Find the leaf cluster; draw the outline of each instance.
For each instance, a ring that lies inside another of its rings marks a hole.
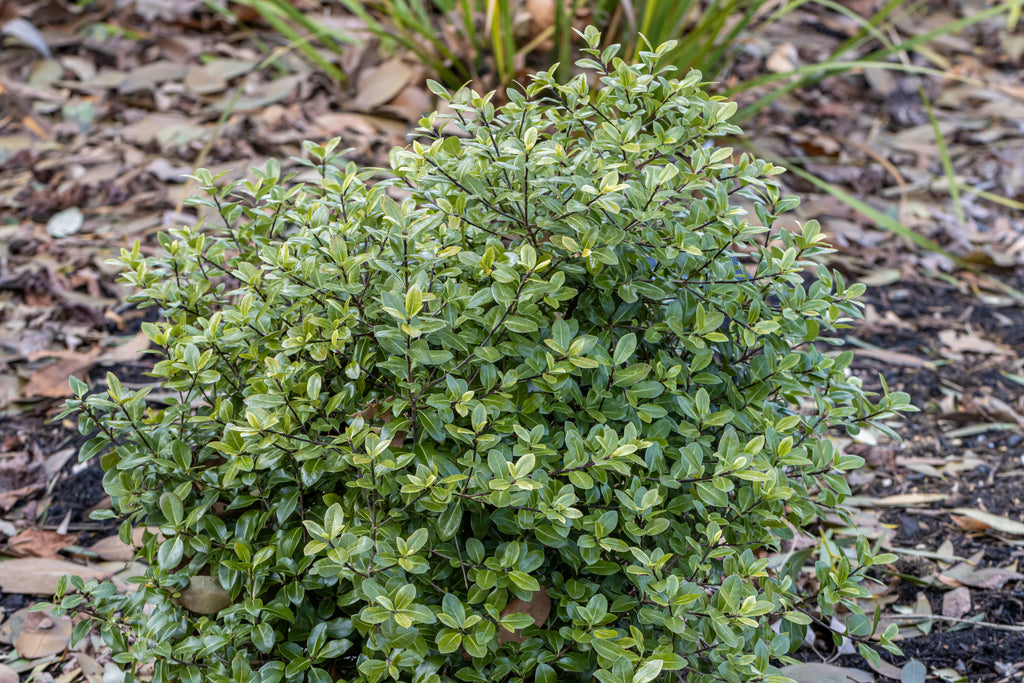
[[[714,144],[717,137],[740,133],[728,120],[736,105],[705,94],[697,71],[673,81],[658,64],[669,44],[626,64],[591,31],[584,73],[563,86],[547,71],[498,109],[487,95],[433,87],[452,113],[423,119],[415,142],[391,153],[392,179],[378,183],[336,157],[337,142],[305,146],[317,183],[289,183],[273,160],[246,182],[222,189],[206,170],[195,174],[206,195],[195,200],[220,216],[223,225],[183,228],[161,236],[162,255],[125,250],[119,262],[139,304],[160,307],[164,320],[143,327],[162,354],[153,371],[164,395],[159,401],[108,376],[107,390],[92,393],[80,382],[68,407],[91,438],[80,457],[101,456],[108,490],[129,534],[133,525],[156,527],[139,554],[149,565],[134,594],[117,595],[110,585],[78,584],[63,605],[99,619],[122,664],[155,660],[153,681],[247,682],[596,680],[613,683],[785,680],[775,667],[799,644],[813,618],[856,607],[862,569],[892,558],[829,541],[784,557],[772,553],[796,534],[817,531],[825,513],[839,511],[849,489],[842,475],[863,463],[832,445],[829,429],[857,430],[910,408],[905,394],[869,395],[848,371],[850,353],[830,351],[830,335],[859,314],[862,288],[814,261],[830,251],[814,221],[794,231],[773,226],[797,202],[771,182],[779,167]],[[199,583],[220,585],[225,599],[208,609],[186,595]],[[818,591],[805,595],[796,576],[813,561]],[[872,620],[860,615],[847,624],[852,637],[870,633]]]

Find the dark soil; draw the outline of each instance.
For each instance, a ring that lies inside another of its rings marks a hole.
[[[1024,522],[1024,441],[1019,430],[989,431],[957,438],[948,432],[966,425],[1010,420],[985,409],[997,401],[1020,410],[1024,387],[1001,372],[1017,373],[1024,353],[1024,310],[1018,306],[987,305],[983,298],[934,281],[906,280],[889,287],[870,289],[865,299],[886,318],[859,324],[853,336],[881,349],[914,355],[932,362],[931,367],[914,367],[858,356],[852,366],[868,387],[879,388],[878,372],[884,376],[890,389],[908,392],[921,412],[910,416],[899,430],[904,438],[903,447],[868,449],[866,456],[873,475],[853,494],[878,498],[896,494],[921,493],[949,494],[942,503],[882,510],[881,522],[891,527],[889,540],[892,546],[933,551],[949,539],[957,556],[968,557],[983,551],[981,566],[1017,569],[1024,557],[1021,540],[983,531],[964,531],[945,510],[960,507],[980,510]],[[902,658],[882,651],[882,658],[898,666],[916,658],[932,670],[951,669],[971,683],[987,681],[1024,681],[1024,632],[935,620],[928,635],[901,640]],[[971,609],[963,618],[1016,628],[1024,621],[1024,582],[1011,580],[999,589],[971,588]],[[944,478],[924,475],[896,464],[916,457],[950,462],[969,454],[981,461],[975,468]],[[965,331],[983,341],[1006,346],[1000,355],[943,350],[937,334],[950,329]],[[941,615],[943,595],[952,587],[939,583],[926,588],[904,579],[895,584],[896,605],[912,606],[922,590],[936,615]],[[908,555],[894,566],[898,573],[929,582],[937,571],[933,562]],[[859,655],[841,655],[833,664],[866,668]],[[819,652],[831,646],[831,637],[818,640]],[[819,653],[800,652],[800,659],[817,660]],[[952,396],[955,411],[947,410]]]

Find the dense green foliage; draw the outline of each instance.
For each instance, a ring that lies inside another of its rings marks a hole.
[[[850,353],[828,353],[827,334],[858,314],[861,288],[812,260],[829,251],[815,222],[794,233],[770,227],[797,200],[779,195],[772,165],[713,145],[714,137],[740,133],[727,119],[736,107],[703,93],[698,72],[670,81],[657,65],[662,48],[629,67],[587,33],[592,57],[581,63],[601,80],[597,90],[582,75],[562,86],[547,72],[499,109],[469,90],[449,96],[453,117],[424,119],[417,143],[392,153],[393,180],[368,186],[355,167],[336,164],[335,144],[306,146],[320,183],[288,184],[272,161],[252,181],[219,190],[209,172],[196,174],[223,225],[176,230],[160,239],[166,253],[155,257],[124,251],[125,281],[139,287],[135,302],[160,307],[166,320],[143,328],[164,354],[153,373],[172,398],[159,405],[108,376],[107,391],[92,394],[78,381],[70,406],[92,438],[80,456],[102,455],[106,488],[129,528],[155,525],[140,554],[150,565],[135,593],[118,597],[110,585],[77,586],[62,604],[98,618],[122,663],[156,658],[154,681],[590,681],[618,683],[784,680],[773,666],[799,643],[810,620],[856,604],[861,569],[881,561],[863,541],[846,548],[830,541],[789,555],[773,553],[799,530],[827,537],[817,523],[850,492],[841,474],[863,463],[836,450],[826,433],[832,428],[858,429],[909,407],[903,393],[871,399],[847,371]],[[813,564],[817,595],[801,595],[795,578],[805,563]],[[854,616],[847,623],[852,634],[868,634],[870,619]]]

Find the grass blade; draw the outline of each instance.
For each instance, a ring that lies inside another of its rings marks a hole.
[[[894,218],[798,166],[794,160],[789,161],[776,159],[772,162],[785,166],[787,170],[809,182],[874,221],[883,228],[930,252],[937,253],[949,258],[956,266],[974,273],[981,280],[994,289],[1001,291],[1019,303],[1024,303],[1024,293],[1008,284],[981,271],[977,266],[950,252],[934,241],[911,230]]]
[[[261,0],[245,0],[245,3],[254,9],[279,33],[289,41],[290,45],[301,52],[306,58],[334,80],[344,83],[347,79],[344,73],[335,65],[328,60],[309,43],[315,35],[302,36],[281,16],[282,12],[275,2],[265,2]]]

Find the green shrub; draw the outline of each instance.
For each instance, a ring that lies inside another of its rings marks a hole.
[[[166,394],[162,407],[110,377],[102,394],[74,381],[81,430],[98,434],[83,447],[82,459],[99,454],[126,539],[134,525],[156,527],[139,555],[150,564],[135,593],[118,597],[110,584],[81,585],[62,604],[98,619],[121,664],[155,659],[154,681],[597,681],[619,683],[784,680],[773,667],[799,644],[811,619],[856,606],[862,569],[883,561],[863,541],[841,548],[819,523],[850,492],[842,476],[863,460],[839,453],[827,436],[829,428],[857,429],[910,408],[903,393],[872,400],[847,370],[851,353],[827,353],[827,334],[858,315],[861,290],[811,259],[829,252],[815,222],[796,233],[764,227],[797,203],[770,182],[778,167],[713,145],[713,137],[740,132],[727,121],[735,106],[703,93],[698,72],[670,81],[657,64],[665,45],[629,67],[607,49],[582,62],[603,85],[593,90],[583,75],[562,86],[547,72],[498,110],[476,93],[435,91],[451,103],[453,137],[441,136],[439,116],[422,121],[418,142],[392,153],[393,180],[371,186],[354,166],[335,164],[334,146],[306,145],[320,183],[290,185],[272,161],[250,182],[219,190],[208,171],[195,174],[224,225],[177,230],[161,237],[163,256],[123,252],[124,280],[140,289],[135,302],[161,307],[166,320],[143,328],[164,354],[153,370]],[[796,578],[812,551],[772,555],[797,530],[820,535],[813,575]],[[850,634],[869,634],[870,618],[849,618]],[[732,200],[752,205],[754,224]]]

